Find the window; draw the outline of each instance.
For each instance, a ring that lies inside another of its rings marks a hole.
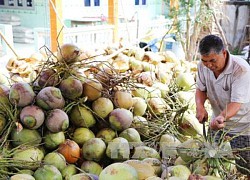
[[[4,8],[19,9],[34,9],[33,0],[0,0],[0,8]]]
[[[94,0],[94,6],[100,6],[100,0]]]
[[[91,4],[90,0],[85,0],[84,3],[85,6],[91,6]]]
[[[146,0],[135,0],[135,5],[146,5]]]

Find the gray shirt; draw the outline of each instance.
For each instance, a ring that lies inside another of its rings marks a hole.
[[[209,100],[213,111],[212,118],[217,116],[226,108],[228,103],[233,102],[242,103],[241,107],[237,114],[225,122],[226,124],[225,129],[228,130],[233,134],[240,133],[243,135],[250,135],[250,66],[245,60],[235,56],[229,55],[228,62],[223,72],[215,79],[214,73],[205,66],[204,66],[201,61],[198,65],[198,73],[196,78],[197,88],[202,91],[206,91]]]

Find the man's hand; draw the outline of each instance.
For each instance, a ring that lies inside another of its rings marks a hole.
[[[205,108],[204,107],[200,107],[198,108],[197,106],[196,111],[196,117],[200,123],[203,123],[204,119],[206,122],[208,118],[208,114]]]
[[[210,125],[211,129],[213,130],[217,130],[221,129],[225,127],[225,122],[224,124],[225,118],[225,117],[220,115],[211,120]]]

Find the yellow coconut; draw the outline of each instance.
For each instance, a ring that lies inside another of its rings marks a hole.
[[[147,163],[152,167],[154,168],[155,174],[155,175],[160,176],[162,172],[162,170],[161,161],[159,159],[155,158],[146,158],[142,160],[142,162],[146,162]]]
[[[102,93],[102,89],[103,89],[102,85],[98,80],[94,79],[88,79],[88,81],[87,79],[83,85],[83,95],[87,97],[88,99],[86,100],[91,101],[93,101],[99,98],[100,96],[101,98]]]
[[[137,160],[128,160],[122,163],[125,163],[135,168],[136,172],[137,170],[138,178],[139,180],[143,180],[147,178],[155,175],[155,171],[153,167],[149,164],[145,162]]]
[[[116,91],[114,97],[114,102],[115,106],[120,108],[129,109],[132,107],[133,103],[133,101],[131,93],[124,91]]]
[[[103,97],[101,97],[99,98],[92,103],[92,108],[95,113],[102,118],[106,118],[109,114],[114,108],[112,101],[110,99]]]
[[[63,62],[65,62],[67,64],[73,63],[79,60],[79,57],[81,53],[79,48],[76,45],[68,43],[66,43],[64,44],[58,48],[57,55],[57,57],[58,61]]]

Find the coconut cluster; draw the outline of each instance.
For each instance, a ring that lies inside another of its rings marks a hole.
[[[63,44],[56,53],[41,64],[38,75],[33,81],[27,82],[22,81],[13,83],[9,86],[0,85],[0,132],[2,137],[0,149],[1,153],[13,148],[12,153],[0,157],[0,170],[4,177],[35,179],[98,179],[102,180],[123,179],[164,179],[171,177],[188,179],[191,174],[198,174],[202,176],[214,175],[221,176],[221,174],[200,168],[192,169],[194,162],[205,154],[199,150],[204,147],[202,132],[202,126],[198,123],[192,110],[194,102],[193,90],[195,69],[189,64],[177,59],[172,52],[157,53],[147,52],[137,47],[120,50],[115,47],[108,47],[103,50],[89,51],[83,50],[72,44]],[[13,160],[15,168],[1,165],[1,157],[4,161],[7,158]],[[196,155],[191,153],[195,149]],[[19,164],[20,161],[28,163]],[[213,167],[217,169],[221,167]]]

